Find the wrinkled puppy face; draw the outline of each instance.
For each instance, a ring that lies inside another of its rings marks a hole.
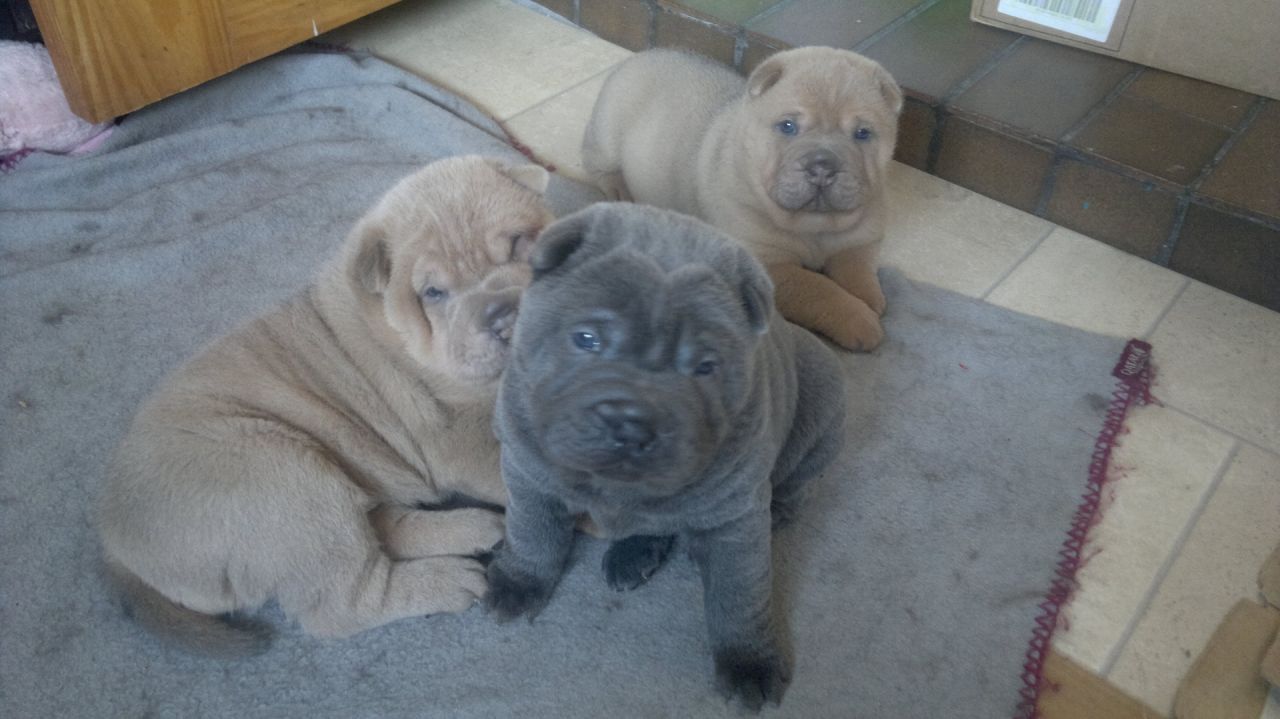
[[[534,165],[510,166],[475,156],[439,160],[399,183],[356,228],[347,271],[357,289],[380,300],[387,324],[397,333],[407,354],[420,365],[464,381],[480,383],[495,381],[504,367],[521,294],[530,279],[526,259],[534,237],[552,218],[541,202],[548,178],[546,171]]]
[[[777,53],[757,68],[749,78],[747,104],[750,120],[744,151],[753,153],[749,167],[758,168],[758,191],[767,196],[770,214],[781,227],[799,225],[798,229],[842,229],[860,207],[882,187],[887,165],[893,153],[903,95],[891,76],[879,64],[849,51],[812,47]]]
[[[535,272],[518,327],[512,369],[527,396],[528,414],[543,453],[552,463],[587,474],[588,480],[644,496],[671,496],[695,481],[739,421],[750,395],[753,353],[772,311],[772,287],[759,265],[721,233],[698,221],[655,209],[620,205],[597,205],[551,226],[537,244],[531,261]]]

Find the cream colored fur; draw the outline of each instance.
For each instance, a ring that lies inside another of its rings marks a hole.
[[[548,174],[535,166],[510,167],[478,157],[438,161],[399,183],[355,226],[338,258],[307,288],[283,306],[221,338],[169,377],[142,408],[112,460],[98,521],[108,565],[144,624],[199,652],[235,654],[264,648],[238,627],[210,616],[254,608],[272,598],[313,635],[344,636],[404,617],[465,610],[485,591],[483,567],[474,557],[502,538],[501,514],[483,509],[422,510],[461,497],[505,506],[491,415],[514,315],[509,313],[528,280],[527,245],[551,218],[541,202]]]
[[[747,80],[706,59],[669,50],[647,51],[622,63],[604,83],[582,144],[584,165],[607,196],[670,208],[700,217],[743,242],[765,264],[775,282],[778,307],[787,318],[823,334],[847,348],[869,350],[883,338],[879,318],[885,304],[874,269],[885,222],[885,173],[893,152],[903,95],[891,76],[877,63],[848,51],[809,46],[778,53],[761,64]],[[783,184],[795,181],[803,152],[821,147],[837,156],[852,205],[828,212],[784,208],[776,199]],[[794,138],[780,134],[776,125],[785,118],[793,118],[800,131]],[[859,126],[873,131],[870,140],[853,139]]]

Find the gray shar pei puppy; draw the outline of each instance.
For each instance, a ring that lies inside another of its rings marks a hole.
[[[771,283],[763,268],[745,249],[708,224],[673,212],[620,203],[603,203],[567,217],[546,229],[530,253],[534,279],[524,299],[494,419],[509,496],[505,541],[488,568],[487,608],[500,620],[538,613],[546,605],[566,565],[577,516],[585,512],[612,543],[603,560],[607,582],[618,591],[641,585],[665,559],[677,534],[683,537],[703,579],[705,610],[720,691],[751,709],[780,701],[791,675],[771,606],[771,527],[795,511],[802,486],[826,467],[839,448],[845,413],[842,372],[833,352],[814,336],[776,315]]]

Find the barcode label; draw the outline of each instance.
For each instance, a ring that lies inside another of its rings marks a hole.
[[[1067,33],[1103,44],[1108,40],[1122,0],[999,0],[996,8],[999,13],[1018,18],[1033,24]]]
[[[1021,4],[1041,9],[1047,12],[1084,21],[1088,23],[1096,22],[1103,0],[1014,0]]]

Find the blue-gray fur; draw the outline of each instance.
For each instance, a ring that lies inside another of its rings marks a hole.
[[[605,536],[617,540],[609,553],[628,572],[625,542],[642,534],[657,543],[672,535],[683,536],[703,578],[705,612],[720,690],[753,709],[780,700],[790,677],[790,661],[783,651],[771,601],[771,503],[789,515],[803,485],[833,458],[845,420],[843,376],[833,353],[810,333],[786,322],[773,311],[771,285],[762,267],[728,237],[703,222],[671,212],[626,204],[604,203],[585,209],[548,227],[532,252],[535,279],[526,293],[496,411],[495,428],[502,444],[503,474],[510,496],[505,543],[489,566],[488,608],[501,620],[538,613],[550,598],[571,550],[575,514],[588,513]],[[652,417],[654,439],[642,449],[623,448],[590,414],[604,402],[636,402],[641,416]],[[581,325],[602,336],[599,354],[576,349],[567,340]],[[695,377],[689,367],[708,355],[718,363],[710,377]],[[653,561],[641,550],[639,562]]]

